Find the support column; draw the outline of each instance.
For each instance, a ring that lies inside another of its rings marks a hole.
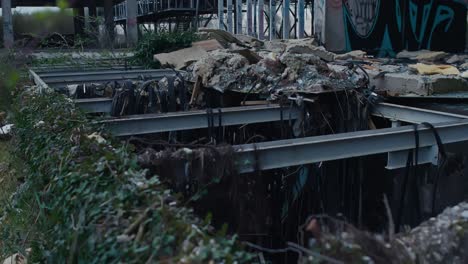
[[[265,39],[264,38],[264,0],[258,0],[258,38],[261,40]]]
[[[242,16],[243,18],[242,9],[242,0],[236,0],[236,34],[242,34]]]
[[[274,0],[270,0],[269,24],[269,39],[272,40],[276,38],[276,1]]]
[[[127,46],[129,47],[133,47],[137,45],[138,39],[137,17],[137,0],[127,0],[126,3],[127,3],[126,10],[127,12],[126,17],[127,33],[126,37],[127,41]]]
[[[257,9],[257,4],[258,0],[253,0],[253,4],[252,2],[253,8],[253,36],[257,38],[258,38],[258,27],[257,29],[258,21],[257,16],[258,14]]]
[[[253,35],[252,22],[252,0],[247,0],[246,4],[247,12],[247,33],[250,37],[251,36]]]
[[[227,28],[228,32],[233,33],[233,7],[232,0],[227,0]]]
[[[114,42],[114,36],[115,38],[114,30],[115,26],[114,22],[113,5],[113,1],[111,0],[105,0],[104,3],[104,9],[105,29],[105,38],[106,46],[108,47],[112,47]]]
[[[290,5],[290,0],[283,0],[283,39],[289,39],[290,23],[290,15],[289,11]]]
[[[304,29],[305,23],[305,1],[303,0],[298,0],[297,4],[298,24],[298,38],[304,38],[304,33],[305,27]]]
[[[224,0],[218,0],[218,29],[224,30]]]
[[[1,1],[2,5],[2,9],[3,27],[3,43],[5,48],[12,48],[14,44],[14,35],[13,28],[12,15],[11,4],[11,0],[3,0]]]

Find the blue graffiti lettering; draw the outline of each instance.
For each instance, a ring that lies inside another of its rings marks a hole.
[[[443,22],[447,20],[448,20],[448,22],[445,27],[444,31],[447,32],[452,24],[455,16],[454,10],[449,7],[445,6],[439,6],[437,10],[435,19],[431,30],[429,39],[428,40],[427,48],[429,49],[431,48],[432,38],[433,33],[437,26]]]
[[[387,25],[386,27],[382,42],[378,56],[381,57],[389,56],[391,57],[395,57],[395,51],[394,53],[392,42],[389,34],[388,27]]]
[[[414,2],[410,1],[409,5],[410,9],[410,20],[411,28],[417,42],[418,42],[419,48],[421,48],[426,31],[427,26],[429,19],[430,11],[432,7],[433,3],[433,0],[423,6],[422,20],[420,25],[419,34],[417,30],[417,25],[418,7]]]

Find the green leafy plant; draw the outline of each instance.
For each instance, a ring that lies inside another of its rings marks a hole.
[[[135,49],[135,54],[134,58],[137,64],[142,65],[149,68],[159,68],[161,65],[153,60],[153,55],[159,53],[175,51],[175,50],[191,46],[191,43],[197,40],[197,36],[195,32],[189,31],[185,32],[178,31],[174,32],[164,32],[146,33],[143,37],[138,43],[137,47]]]
[[[223,232],[215,234],[209,224],[194,216],[191,209],[180,206],[176,197],[161,184],[157,176],[151,175],[137,165],[136,157],[128,146],[114,140],[103,131],[91,125],[85,116],[75,108],[73,102],[64,96],[52,93],[42,95],[25,93],[19,100],[18,110],[15,114],[17,145],[18,151],[23,157],[30,172],[23,187],[13,197],[5,212],[0,225],[0,240],[4,242],[1,250],[10,252],[23,251],[25,247],[32,246],[31,262],[74,263],[103,263],[114,262],[137,263],[169,262],[180,263],[206,263],[210,262],[237,263],[248,262],[253,257],[241,248],[235,237],[227,237]],[[12,223],[30,208],[37,208],[37,216],[33,217],[34,235],[23,234]]]

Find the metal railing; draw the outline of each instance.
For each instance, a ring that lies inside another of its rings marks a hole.
[[[195,11],[196,5],[196,0],[138,0],[137,3],[137,16],[142,16],[149,15],[160,12],[170,10],[187,10],[194,9]],[[114,6],[114,21],[122,20],[126,19],[127,15],[127,1],[118,4]]]

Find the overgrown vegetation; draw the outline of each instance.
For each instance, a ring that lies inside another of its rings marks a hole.
[[[30,171],[23,186],[14,195],[1,220],[0,229],[1,252],[7,255],[32,246],[31,262],[74,263],[103,263],[114,262],[137,263],[168,262],[195,263],[222,262],[227,263],[247,261],[252,257],[240,248],[235,237],[227,237],[224,231],[214,235],[208,221],[201,221],[193,215],[191,210],[178,205],[178,200],[159,181],[157,176],[151,175],[139,168],[130,146],[110,142],[96,133],[97,129],[89,125],[84,115],[76,109],[71,101],[60,95],[54,94],[38,95],[24,94],[19,100],[20,107],[16,115],[16,134],[18,150],[23,156]],[[27,215],[33,208],[38,208],[36,215]],[[28,231],[18,227],[31,226]]]
[[[153,55],[158,53],[169,52],[176,50],[181,48],[190,47],[192,42],[196,41],[198,37],[193,31],[189,31],[185,32],[181,31],[177,31],[175,32],[158,32],[148,33],[144,35],[142,39],[138,43],[138,45],[135,49],[135,60],[137,64],[150,68],[159,68],[161,65],[153,60]]]
[[[7,55],[0,56],[0,112],[7,111],[10,107],[12,99],[12,93],[18,83],[22,81],[21,74],[20,69],[19,71],[20,66],[13,64],[13,58],[9,54],[5,54]]]

